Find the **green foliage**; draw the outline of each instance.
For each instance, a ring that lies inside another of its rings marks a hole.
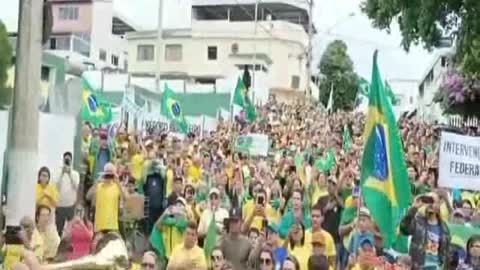
[[[5,25],[0,21],[0,88],[4,88],[7,80],[7,72],[11,65],[12,55],[12,50],[8,37],[8,33],[7,33]]]
[[[6,28],[0,20],[0,106],[10,104],[12,90],[6,88],[6,84],[8,77],[8,70],[10,69],[12,60],[12,49],[8,38],[8,34]]]
[[[336,110],[351,110],[354,108],[354,104],[358,88],[358,77],[353,68],[353,64],[347,52],[347,46],[343,41],[335,40],[329,44],[321,58],[319,65],[320,71],[324,76],[321,81],[320,88],[320,101],[326,106],[328,102],[330,91],[333,84],[333,108]]]
[[[480,70],[480,22],[479,18],[480,10],[480,1],[476,0],[365,0],[362,4],[362,11],[367,14],[369,18],[373,20],[373,25],[380,29],[389,29],[393,19],[398,21],[403,38],[402,43],[403,47],[408,50],[412,44],[417,44],[422,43],[428,50],[440,45],[443,32],[450,33],[456,33],[457,50],[456,63],[468,75],[478,75]]]

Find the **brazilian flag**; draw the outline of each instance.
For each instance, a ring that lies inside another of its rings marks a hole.
[[[173,90],[169,88],[167,84],[165,84],[163,96],[162,101],[161,114],[168,118],[169,120],[173,120],[180,131],[185,134],[188,133],[188,125],[184,116],[182,108],[179,101],[177,99],[175,94]]]
[[[365,126],[365,131],[364,136],[365,144],[361,169],[361,190],[363,198],[367,207],[370,211],[373,219],[379,227],[383,237],[385,248],[390,248],[394,243],[397,237],[396,230],[402,214],[409,206],[411,202],[411,197],[406,166],[403,153],[402,146],[391,103],[388,99],[385,87],[381,79],[377,63],[377,53],[376,51],[373,58],[372,81],[369,96],[369,106]]]
[[[256,117],[256,110],[248,95],[248,91],[242,79],[243,78],[238,78],[237,84],[235,90],[233,100],[233,104],[235,104],[241,107],[245,110],[247,118],[248,121],[251,122],[255,121]]]
[[[82,102],[80,112],[81,120],[89,122],[96,126],[110,123],[112,119],[112,112],[111,105],[102,98],[100,93],[94,91],[86,79],[81,79],[82,94],[81,99]]]

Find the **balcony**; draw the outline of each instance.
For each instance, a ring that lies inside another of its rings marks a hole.
[[[76,52],[86,57],[90,57],[90,41],[88,35],[76,34],[69,35],[58,35],[52,36],[48,42],[44,45],[44,49],[51,50],[58,50]]]

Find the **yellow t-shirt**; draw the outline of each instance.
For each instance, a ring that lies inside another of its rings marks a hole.
[[[188,165],[187,175],[187,179],[188,179],[194,184],[196,184],[202,180],[202,176],[203,172],[201,168],[193,164],[189,166]]]
[[[105,230],[111,230],[118,231],[118,217],[121,194],[121,190],[119,189],[118,185],[112,182],[108,183],[103,182],[98,184],[96,188],[95,221],[95,231],[98,232]]]
[[[205,257],[204,250],[198,246],[196,246],[191,249],[186,249],[183,243],[175,247],[169,259],[169,264],[175,265],[179,265],[185,261],[192,261],[195,269],[207,269],[207,265]]]
[[[300,270],[308,270],[308,261],[309,259],[312,254],[310,245],[305,244],[302,246],[297,246],[292,250],[290,246],[289,246],[288,250],[289,254],[293,255],[298,261],[300,266]]]
[[[167,196],[170,195],[173,189],[174,172],[173,171],[171,168],[168,168],[166,172],[166,192]]]
[[[56,230],[48,230],[44,232],[39,232],[39,233],[42,238],[42,239],[44,246],[44,258],[47,259],[52,259],[56,256],[58,247],[60,243],[60,238]]]
[[[334,240],[330,233],[324,230],[321,230],[321,233],[325,241],[325,256],[330,257],[336,256],[336,249]],[[307,229],[305,233],[305,244],[312,248],[311,242],[312,240],[312,233],[311,229]]]
[[[59,194],[57,189],[54,185],[49,183],[49,184],[44,187],[40,184],[37,183],[36,188],[36,205],[44,205],[50,207],[51,209],[55,209],[57,204],[59,200]]]
[[[132,176],[136,181],[138,183],[142,181],[145,160],[144,159],[143,154],[139,153],[133,155],[131,159],[130,171]]]
[[[273,208],[268,204],[266,207],[266,213],[268,222],[271,223],[278,224],[280,219],[280,214]],[[248,200],[242,208],[243,218],[244,221],[248,220],[249,216],[254,212],[255,208],[255,204],[254,200]],[[251,228],[255,228],[259,230],[262,230],[263,221],[263,217],[256,216],[255,218],[254,216],[251,226]]]

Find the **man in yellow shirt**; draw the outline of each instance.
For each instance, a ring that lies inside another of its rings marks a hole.
[[[255,192],[254,199],[247,202],[242,209],[245,222],[243,228],[243,232],[248,232],[252,227],[260,231],[264,230],[264,220],[268,220],[268,223],[276,224],[279,222],[280,216],[278,212],[270,205],[265,189],[260,189]]]
[[[87,198],[95,199],[95,232],[110,231],[119,231],[119,225],[118,221],[120,204],[121,200],[126,197],[125,191],[121,187],[118,180],[115,166],[111,163],[107,163],[102,174],[102,179],[95,184],[87,194]]]
[[[203,172],[202,168],[201,159],[199,155],[195,155],[193,158],[192,163],[188,166],[187,173],[187,179],[194,185],[195,185],[202,181]]]
[[[173,251],[171,255],[167,266],[167,270],[207,270],[207,265],[204,252],[202,248],[197,245],[197,224],[192,222],[188,224],[185,234],[184,243],[177,246]]]
[[[322,210],[321,205],[317,204],[312,207],[311,212],[311,216],[312,228],[305,231],[305,243],[312,243],[311,249],[315,249],[315,246],[313,242],[313,236],[316,235],[316,240],[318,245],[319,238],[322,238],[324,246],[323,245],[324,250],[324,254],[321,254],[327,256],[330,266],[334,267],[336,260],[336,250],[335,243],[332,236],[327,231],[322,228],[323,218]]]

